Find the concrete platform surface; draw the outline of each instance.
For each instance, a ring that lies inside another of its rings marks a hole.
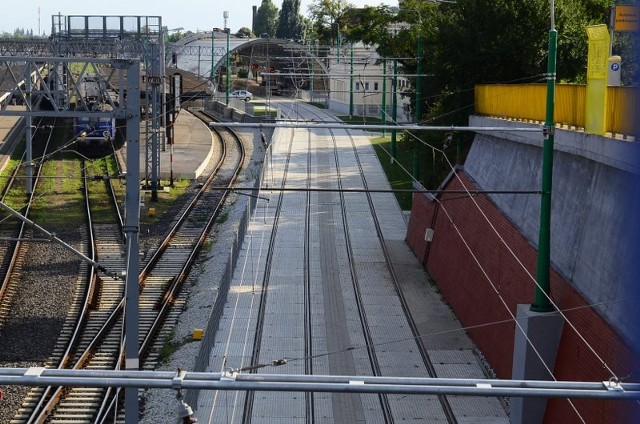
[[[206,123],[202,121],[183,108],[179,114],[174,125],[174,143],[172,149],[167,140],[164,150],[159,136],[160,151],[159,160],[159,179],[168,181],[173,170],[173,179],[196,179],[202,174],[213,153],[213,136]],[[142,176],[145,172],[145,167],[147,159],[147,153],[145,148],[144,127],[141,125],[140,146],[140,171]],[[127,149],[126,145],[118,151],[118,154],[122,169],[126,170],[126,159]]]

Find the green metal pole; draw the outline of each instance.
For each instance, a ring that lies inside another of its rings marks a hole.
[[[315,40],[312,36],[311,41],[311,50],[310,83],[310,99],[313,104],[314,81],[314,59],[316,54],[315,49]]]
[[[550,292],[550,237],[551,203],[553,160],[555,121],[554,116],[556,67],[557,33],[554,26],[552,14],[552,23],[549,35],[547,82],[546,119],[545,117],[542,168],[542,186],[537,271],[537,285],[535,290],[534,303],[530,306],[531,311],[540,312],[548,312],[554,310],[549,300]]]
[[[213,54],[215,46],[215,41],[216,37],[215,32],[212,28],[211,33],[211,76],[210,74],[211,80],[211,84],[213,84],[214,69],[216,65],[215,59],[215,55]]]
[[[415,87],[416,95],[415,118],[416,123],[420,123],[422,116],[422,38],[421,34],[418,34],[417,43],[417,65],[416,88]],[[413,159],[412,174],[413,178],[419,181],[420,177],[420,163],[418,153],[418,147],[415,141],[413,143]]]
[[[337,52],[337,62],[338,64],[340,63],[340,59],[341,41],[341,35],[338,27],[337,42],[338,47]]]
[[[381,112],[381,121],[383,125],[386,125],[386,81],[387,79],[386,75],[387,65],[386,59],[383,59],[383,70],[382,93],[382,99]],[[385,130],[383,130],[383,137],[385,134]]]
[[[352,118],[353,112],[354,101],[353,92],[354,88],[354,84],[353,71],[354,73],[353,64],[354,55],[353,48],[353,43],[351,43],[350,62],[350,90],[349,111],[349,117]]]
[[[395,125],[397,122],[397,59],[394,59],[393,66],[393,72],[392,95],[392,120]],[[391,143],[391,153],[392,159],[396,159],[397,151],[397,139],[396,141],[397,134],[396,129],[392,130]]]
[[[226,54],[227,52],[226,61],[226,105],[228,106],[229,104],[230,88],[230,50],[229,52],[230,41],[229,36],[230,38],[230,32],[229,28],[225,28],[226,34],[227,32],[226,45]]]

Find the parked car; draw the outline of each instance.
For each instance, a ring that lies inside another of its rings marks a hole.
[[[248,101],[252,99],[252,93],[246,90],[237,90],[230,93],[230,97],[232,98],[236,98]]]

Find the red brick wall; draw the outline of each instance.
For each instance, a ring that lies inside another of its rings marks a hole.
[[[515,327],[507,310],[515,315],[517,305],[532,303],[535,286],[531,278],[496,235],[471,199],[457,194],[440,195],[438,203],[418,193],[415,197],[406,240],[464,326],[484,325],[467,331],[493,367],[499,378],[511,378],[514,331]],[[563,310],[580,308],[565,312],[568,318],[609,367],[621,378],[633,373],[632,366],[637,360],[629,347],[601,317],[587,303],[572,287],[552,269],[551,288],[553,301]],[[557,380],[592,381],[609,380],[610,374],[569,325],[565,323],[555,369]],[[535,276],[537,252],[487,196],[478,195],[473,198],[501,236],[531,275]],[[587,422],[616,423],[632,423],[632,413],[639,417],[640,407],[632,402],[582,400],[574,402],[579,412]],[[545,423],[571,423],[580,421],[566,399],[549,401],[545,419]],[[447,190],[458,190],[464,188],[455,176],[447,185]],[[478,189],[462,171],[457,173],[468,189]],[[429,245],[423,240],[426,228],[434,228],[433,242]],[[635,374],[631,380],[638,381]],[[455,230],[456,225],[462,237]],[[465,246],[462,236],[469,247]]]

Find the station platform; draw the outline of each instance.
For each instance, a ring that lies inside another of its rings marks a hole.
[[[15,116],[10,116],[0,115],[0,171],[3,171],[15,143],[19,141],[25,130],[23,118]],[[24,106],[8,106],[8,110],[23,110]]]
[[[174,142],[172,150],[167,142],[164,151],[161,147],[159,159],[160,163],[159,176],[161,180],[168,180],[173,170],[173,179],[196,179],[201,175],[213,153],[213,140],[211,132],[205,123],[183,108],[179,114],[174,125]],[[140,172],[144,175],[146,159],[144,128],[141,128],[140,147]],[[117,153],[123,169],[126,169],[126,155],[127,151],[126,145]]]

